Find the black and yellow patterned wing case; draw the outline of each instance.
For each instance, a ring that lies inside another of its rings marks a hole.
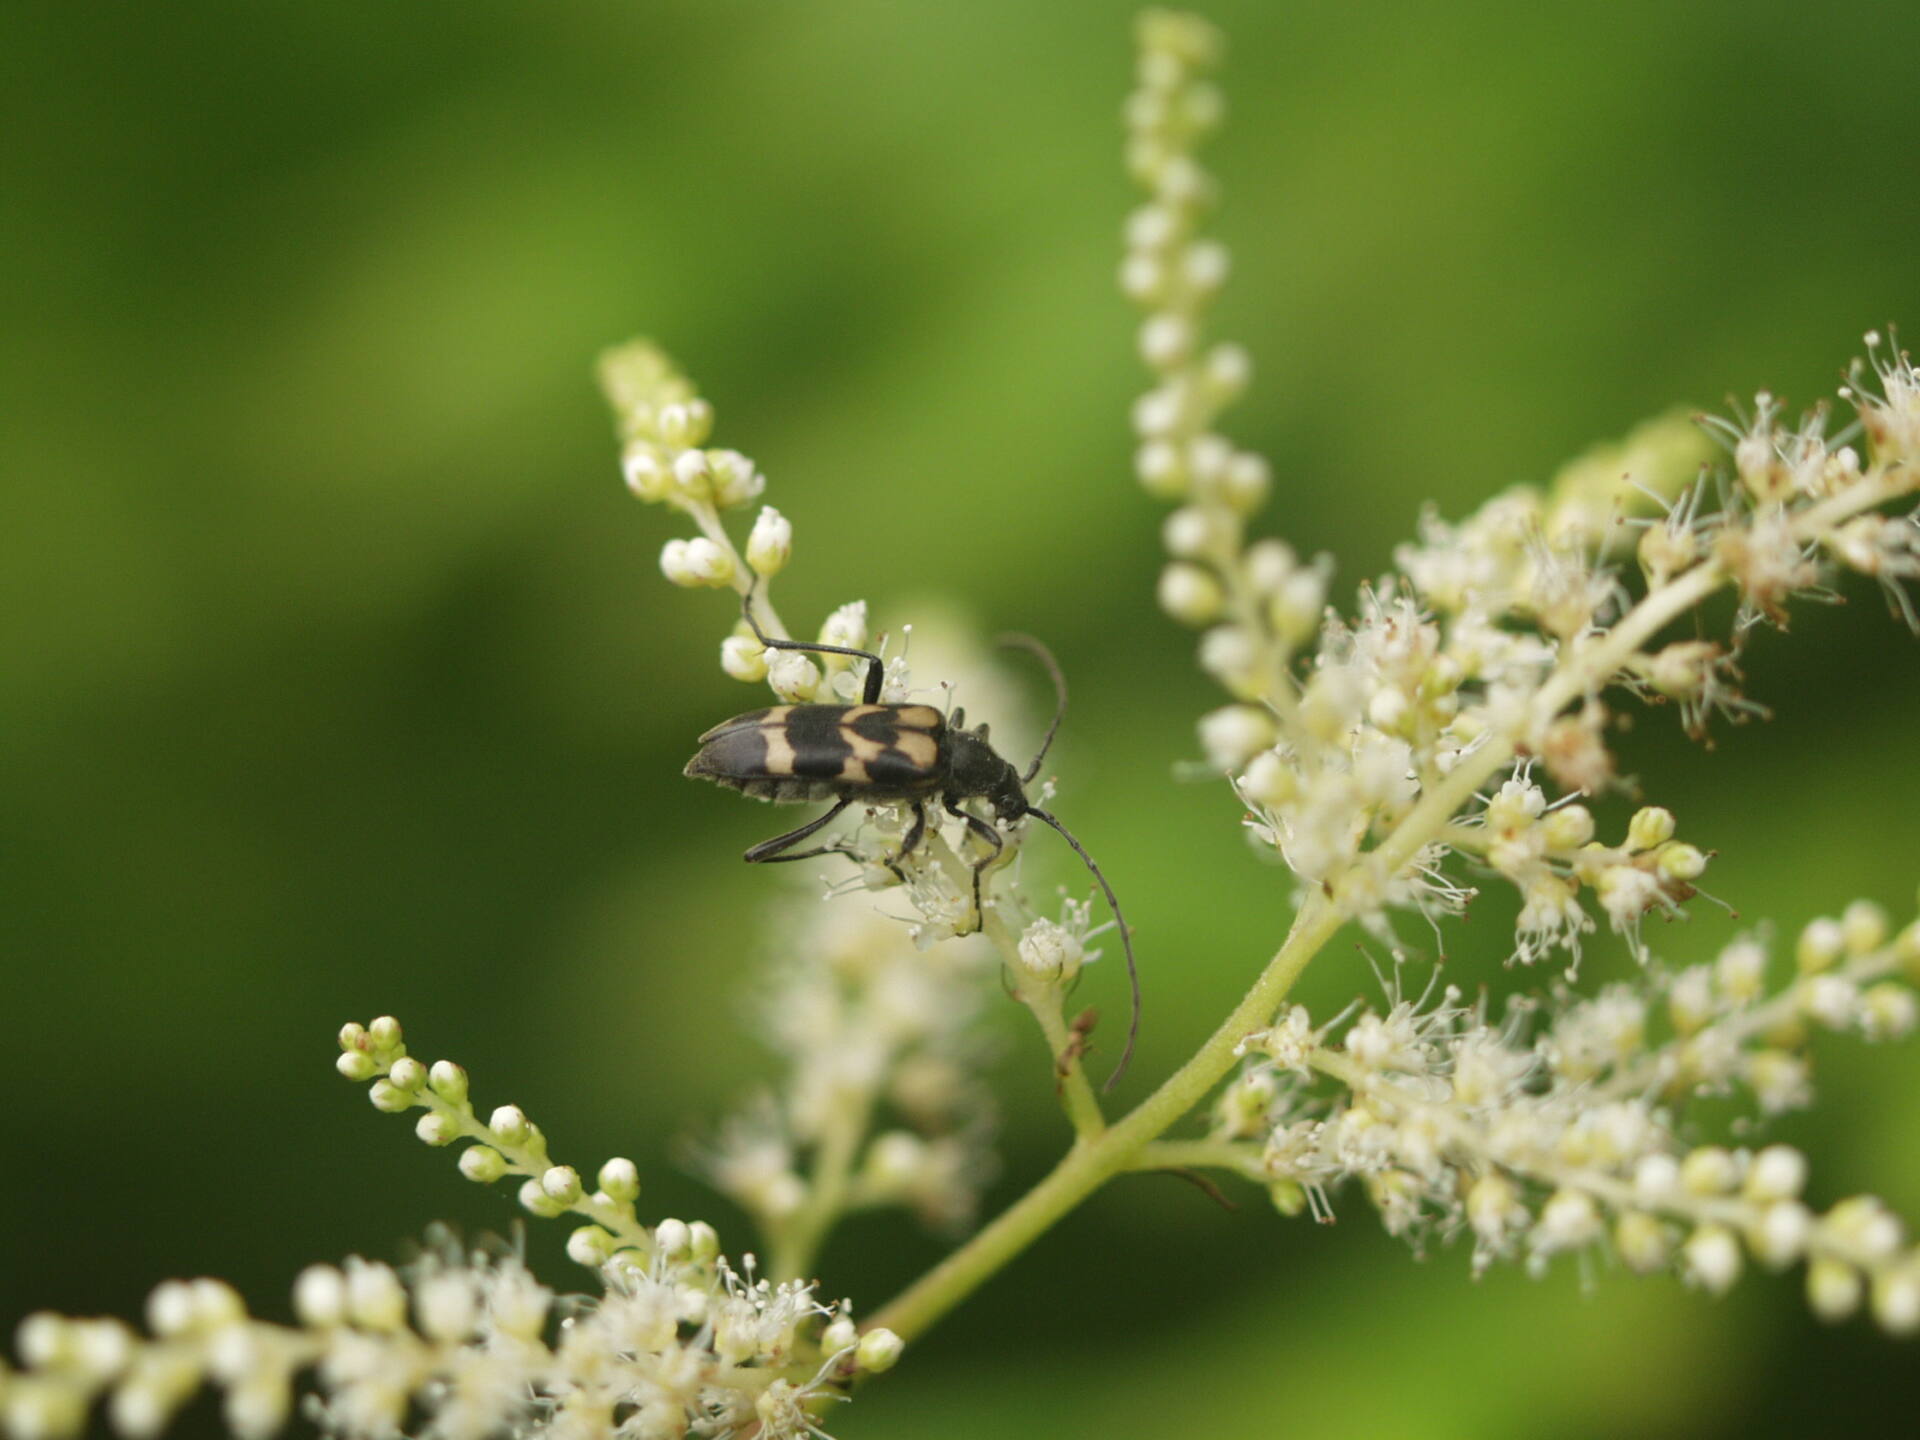
[[[741,714],[706,732],[684,772],[775,803],[797,803],[856,795],[878,801],[917,798],[938,793],[944,781],[945,716],[931,705],[859,705],[799,704],[770,707]]]

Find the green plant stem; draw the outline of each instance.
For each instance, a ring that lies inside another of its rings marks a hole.
[[[845,1209],[854,1162],[871,1120],[874,1096],[870,1087],[842,1094],[826,1122],[815,1151],[806,1200],[770,1237],[769,1274],[776,1282],[804,1277],[830,1229]]]
[[[1049,1175],[963,1246],[870,1318],[870,1326],[889,1328],[911,1342],[1106,1180],[1126,1169],[1141,1149],[1196,1105],[1237,1063],[1236,1047],[1246,1035],[1264,1026],[1307,963],[1343,923],[1343,917],[1318,897],[1300,910],[1287,940],[1246,995],[1198,1052],[1141,1104],[1092,1140],[1079,1140]]]
[[[1228,1170],[1247,1178],[1262,1180],[1260,1146],[1246,1142],[1215,1138],[1201,1138],[1188,1140],[1154,1140],[1140,1147],[1127,1167],[1131,1170],[1182,1170],[1215,1169]]]
[[[1106,1129],[1106,1121],[1095,1093],[1075,1049],[1077,1037],[1072,1034],[1064,1018],[1056,995],[1050,1004],[1047,997],[1021,996],[1037,1020],[1054,1059],[1055,1082],[1064,1109],[1079,1140],[1095,1139]],[[1062,1056],[1071,1056],[1063,1066]]]

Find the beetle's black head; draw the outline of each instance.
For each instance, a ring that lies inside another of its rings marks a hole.
[[[987,738],[987,727],[983,725],[977,731],[950,730],[946,738],[948,750],[948,780],[950,793],[961,797],[981,796],[986,798],[1002,821],[1018,819],[1026,814],[1029,807],[1018,772],[992,748]]]

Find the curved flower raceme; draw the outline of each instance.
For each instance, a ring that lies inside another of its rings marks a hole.
[[[1920,976],[1920,920],[1893,937],[1879,908],[1862,902],[1801,932],[1790,979],[1770,985],[1767,947],[1752,936],[1730,943],[1713,962],[1661,977],[1653,986],[1616,985],[1550,1013],[1522,1004],[1498,1024],[1450,988],[1317,1026],[1299,1005],[1244,1042],[1249,1061],[1214,1106],[1212,1161],[1268,1183],[1283,1210],[1329,1214],[1331,1192],[1348,1180],[1360,1184],[1390,1231],[1420,1245],[1430,1237],[1471,1243],[1475,1273],[1497,1260],[1517,1257],[1538,1270],[1553,1256],[1605,1248],[1637,1273],[1671,1269],[1713,1294],[1731,1287],[1749,1261],[1771,1269],[1804,1264],[1809,1302],[1822,1319],[1841,1320],[1866,1303],[1881,1327],[1898,1334],[1920,1330],[1920,1253],[1881,1201],[1857,1195],[1817,1212],[1806,1203],[1807,1159],[1785,1144],[1752,1149],[1686,1141],[1682,1118],[1694,1096],[1741,1092],[1764,1117],[1811,1103],[1806,1040],[1812,1030],[1852,1031],[1876,1041],[1910,1034],[1920,1010],[1911,984]]]
[[[0,1411],[8,1433],[23,1440],[78,1434],[97,1398],[121,1435],[152,1436],[205,1384],[223,1390],[226,1423],[237,1436],[268,1436],[288,1418],[298,1376],[313,1377],[312,1417],[328,1432],[357,1440],[388,1440],[416,1416],[419,1433],[441,1440],[476,1440],[501,1435],[679,1440],[683,1437],[819,1436],[819,1414],[863,1373],[889,1369],[902,1347],[888,1331],[856,1329],[847,1301],[823,1303],[810,1281],[761,1279],[750,1255],[736,1265],[724,1256],[712,1226],[669,1218],[645,1224],[637,1219],[638,1171],[620,1156],[601,1165],[592,1191],[572,1166],[552,1163],[543,1132],[514,1105],[476,1113],[464,1069],[445,1060],[425,1066],[407,1054],[398,1022],[385,1017],[341,1030],[340,1073],[369,1085],[375,1107],[391,1113],[420,1112],[415,1131],[432,1147],[465,1142],[458,1168],[480,1184],[521,1176],[520,1203],[533,1216],[587,1219],[569,1238],[568,1254],[591,1272],[600,1293],[560,1299],[513,1254],[466,1252],[443,1237],[403,1270],[359,1259],[307,1268],[294,1284],[294,1326],[254,1319],[231,1288],[216,1280],[169,1281],[152,1292],[145,1337],[117,1321],[30,1315],[17,1336],[22,1370],[0,1378]]]

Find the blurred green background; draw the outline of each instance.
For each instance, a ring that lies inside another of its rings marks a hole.
[[[436,1216],[477,1232],[513,1223],[509,1192],[476,1189],[329,1070],[337,1024],[397,1012],[420,1053],[468,1063],[482,1103],[521,1102],[572,1160],[634,1153],[651,1213],[714,1216],[732,1249],[749,1243],[740,1220],[671,1166],[672,1138],[729,1101],[744,1062],[735,997],[770,938],[757,916],[784,887],[735,861],[770,813],[680,779],[692,737],[747,696],[714,667],[721,601],[665,587],[654,564],[671,522],[626,496],[589,366],[599,346],[644,331],[677,353],[719,408],[718,440],[757,457],[800,538],[781,604],[796,618],[864,594],[885,622],[929,592],[1048,637],[1074,682],[1060,808],[1109,870],[1139,926],[1149,1011],[1132,1094],[1181,1056],[1243,985],[1285,924],[1287,880],[1245,851],[1226,795],[1173,777],[1210,690],[1151,601],[1159,512],[1129,482],[1130,315],[1115,294],[1130,4],[336,4],[5,7],[0,672],[6,1136],[0,1171],[0,1325],[38,1306],[131,1313],[159,1277],[222,1273],[275,1315],[299,1266],[353,1251],[393,1257]],[[1382,567],[1428,497],[1454,514],[1667,406],[1770,387],[1800,403],[1829,392],[1866,327],[1920,322],[1920,161],[1903,127],[1920,7],[1873,3],[1235,4],[1208,7],[1231,33],[1230,128],[1214,150],[1237,271],[1223,314],[1259,369],[1233,433],[1276,458],[1275,526],[1302,548],[1340,556],[1342,592]],[[951,1320],[834,1426],[842,1435],[1748,1435],[1878,1427],[1913,1411],[1917,1351],[1805,1319],[1796,1279],[1754,1278],[1717,1304],[1668,1282],[1497,1271],[1475,1286],[1458,1250],[1413,1262],[1350,1194],[1332,1231],[1144,1177],[1116,1185]],[[1919,647],[1866,585],[1753,645],[1749,675],[1779,716],[1690,748],[1662,713],[1628,739],[1628,765],[1718,859],[1712,889],[1787,928],[1864,894],[1907,916],[1920,870]],[[1821,1107],[1780,1130],[1814,1152],[1819,1199],[1870,1188],[1920,1217],[1920,1068],[1908,1050],[1820,1047]],[[902,1220],[843,1231],[824,1257],[829,1289],[871,1308],[940,1252]],[[1009,1023],[1005,1197],[1044,1168],[1062,1138],[1025,1033]],[[1503,911],[1491,896],[1452,941],[1458,974],[1502,987]],[[1655,939],[1676,958],[1706,956],[1738,927],[1708,906]],[[1372,984],[1341,944],[1305,986],[1329,1008]],[[570,1283],[560,1227],[534,1224],[527,1245],[546,1275]],[[1629,963],[1601,945],[1591,979]],[[1087,993],[1119,1006],[1114,972]]]

